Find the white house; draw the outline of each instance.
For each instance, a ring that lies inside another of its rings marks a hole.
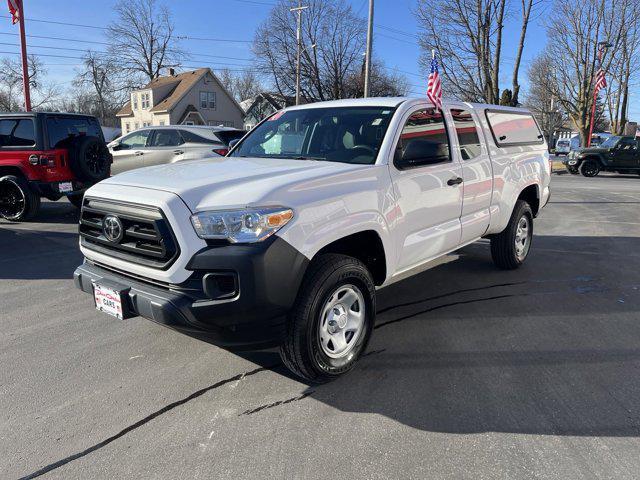
[[[122,134],[124,134],[145,126],[173,125],[172,124],[225,126],[243,128],[244,111],[209,68],[202,68],[196,70],[177,74],[170,68],[169,75],[156,78],[142,88],[132,92],[130,100],[117,114],[121,121]]]

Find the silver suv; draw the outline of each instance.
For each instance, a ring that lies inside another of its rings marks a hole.
[[[229,143],[244,136],[244,131],[226,127],[172,125],[168,126],[145,127],[119,138],[108,144],[109,149],[113,157],[113,162],[110,174],[114,175],[129,170],[154,165],[226,155],[229,149]]]

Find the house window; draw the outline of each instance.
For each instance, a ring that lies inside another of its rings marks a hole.
[[[162,126],[164,126],[165,125],[165,121],[161,120],[160,122],[159,120],[159,125]]]
[[[200,91],[200,107],[204,109],[216,109],[216,92],[206,92]]]
[[[140,123],[136,122],[134,124],[134,128],[136,131],[139,127],[139,124]]]
[[[147,127],[151,126],[151,123],[149,122],[143,122],[143,127]]]
[[[147,92],[141,94],[141,108],[144,109],[148,109],[150,106],[150,94]]]
[[[125,132],[128,133],[130,132],[130,123],[125,123]]]
[[[138,108],[137,94],[135,93],[133,94],[132,95],[132,108],[133,110],[137,110]]]

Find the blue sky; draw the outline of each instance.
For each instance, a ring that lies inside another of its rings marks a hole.
[[[182,46],[194,56],[188,62],[189,66],[210,66],[215,69],[225,67],[238,70],[249,63],[251,56],[250,46],[256,26],[263,21],[275,0],[182,0],[169,3],[178,33],[190,36],[234,40],[238,42],[183,41]],[[411,85],[412,95],[422,95],[427,83],[418,66],[420,51],[414,36],[420,32],[412,12],[416,0],[376,0],[375,24],[405,32],[397,33],[384,28],[375,27],[374,54],[383,60],[388,67],[404,71]],[[30,53],[39,54],[47,66],[50,78],[68,88],[80,60],[44,55],[58,55],[62,57],[80,57],[83,49],[103,50],[105,46],[95,42],[106,42],[104,31],[97,28],[27,21],[27,34],[70,39],[74,41],[29,38]],[[27,18],[91,26],[104,26],[114,19],[112,8],[115,0],[24,0]],[[530,61],[545,45],[544,15],[539,16],[531,24],[521,69],[521,83],[526,84],[526,72]],[[17,36],[5,34],[18,32],[6,18],[0,30],[0,52],[18,52]],[[519,32],[518,17],[508,21],[504,45],[506,58],[514,58]],[[345,0],[364,18],[367,14],[368,0]],[[510,85],[511,65],[507,62],[502,68],[503,87]],[[235,58],[231,59],[212,59],[214,55]]]

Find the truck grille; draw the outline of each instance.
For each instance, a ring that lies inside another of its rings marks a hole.
[[[85,247],[94,251],[134,263],[160,269],[167,269],[179,255],[179,247],[168,222],[161,211],[157,208],[98,199],[84,199],[80,220],[79,232],[81,237],[81,244]]]

